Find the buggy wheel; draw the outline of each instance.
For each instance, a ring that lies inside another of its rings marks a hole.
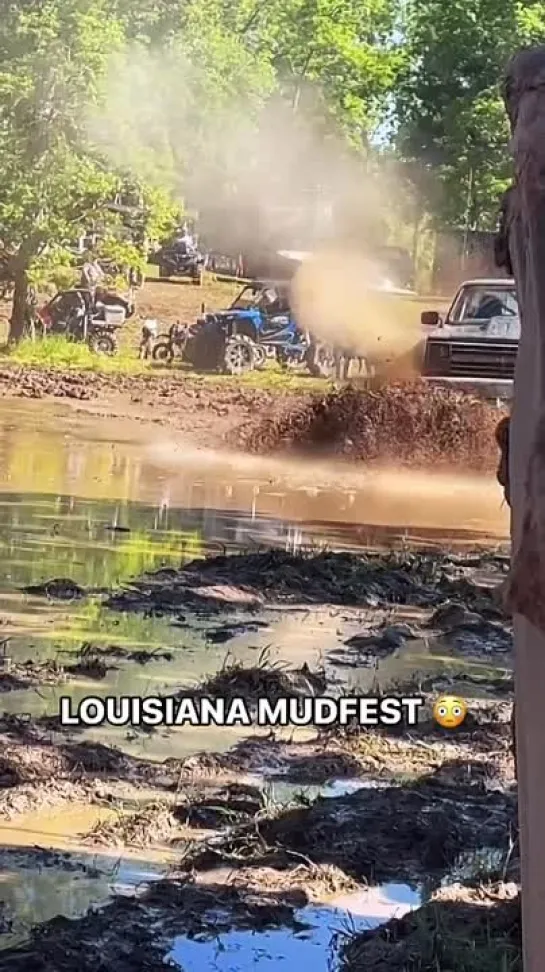
[[[166,363],[172,363],[174,356],[170,342],[166,341],[159,341],[154,346],[152,352],[152,359],[157,362]]]
[[[248,337],[244,335],[239,335],[227,341],[224,354],[224,368],[227,373],[233,375],[239,375],[254,370],[255,366],[255,346],[253,341]]]
[[[90,335],[88,339],[88,343],[90,350],[97,354],[113,355],[117,353],[118,349],[117,337],[111,332],[103,330],[97,330]]]

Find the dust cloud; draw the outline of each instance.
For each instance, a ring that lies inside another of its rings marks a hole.
[[[230,85],[213,82],[201,64],[192,62],[180,45],[158,52],[133,44],[115,58],[105,80],[101,108],[90,113],[86,123],[90,140],[117,168],[168,187],[183,204],[203,218],[208,233],[231,237],[231,245],[251,246],[258,238],[280,250],[353,249],[372,253],[377,246],[388,244],[392,222],[402,205],[400,178],[393,168],[378,167],[352,150],[333,122],[328,123],[316,109],[321,102],[320,90],[306,85],[296,102],[282,97],[274,79],[262,71],[258,80],[249,72],[239,79],[240,90],[237,97],[228,96]]]
[[[325,341],[365,357],[368,363],[388,370],[398,379],[407,379],[420,373],[423,348],[422,335],[418,313],[402,314],[399,301],[393,294],[380,290],[380,276],[376,265],[362,253],[346,251],[329,252],[315,256],[302,263],[295,276],[292,287],[292,297],[296,314],[303,327]]]

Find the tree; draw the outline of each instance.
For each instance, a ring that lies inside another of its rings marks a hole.
[[[439,0],[409,0],[404,27],[406,58],[396,93],[397,147],[400,155],[419,171],[420,190],[439,223],[483,229],[494,228],[499,196],[509,182],[511,169],[508,148],[509,133],[499,89],[501,74],[507,60],[517,47],[544,40],[545,34],[545,2],[524,4],[514,0],[452,0],[447,4]]]
[[[92,215],[103,209],[115,193],[117,177],[89,147],[85,123],[87,105],[99,97],[99,84],[111,57],[123,45],[123,33],[119,24],[109,16],[105,0],[43,0],[39,5],[27,0],[18,0],[4,5],[0,26],[0,129],[2,144],[0,159],[0,237],[11,256],[15,287],[10,340],[18,340],[24,331],[29,275],[33,262],[48,245],[74,237]]]

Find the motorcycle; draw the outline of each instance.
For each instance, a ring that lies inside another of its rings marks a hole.
[[[157,362],[166,363],[172,363],[176,355],[183,359],[189,335],[189,327],[178,321],[170,327],[167,335],[160,335],[158,339],[154,342],[152,353],[152,359]]]
[[[63,336],[70,340],[87,343],[90,349],[96,353],[113,355],[118,351],[117,331],[134,313],[134,304],[116,294],[97,290],[94,296],[88,291],[81,289],[75,289],[60,292],[45,305],[37,310],[37,316],[42,325],[44,336],[55,335]]]

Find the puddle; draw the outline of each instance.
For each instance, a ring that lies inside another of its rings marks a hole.
[[[192,684],[219,670],[228,652],[237,660],[252,665],[265,647],[271,659],[316,665],[358,627],[358,612],[284,610],[264,613],[259,628],[240,632],[223,644],[209,637],[211,623],[192,619],[180,622],[107,611],[96,598],[62,602],[20,593],[20,589],[56,577],[67,577],[86,588],[106,588],[127,583],[140,574],[202,555],[206,550],[247,549],[262,544],[292,549],[319,542],[350,548],[369,541],[366,530],[389,543],[395,534],[384,525],[406,515],[396,536],[423,530],[429,539],[454,527],[444,481],[436,481],[436,503],[430,502],[430,481],[421,476],[374,478],[346,467],[285,463],[188,451],[175,442],[156,441],[163,433],[129,421],[99,420],[89,415],[75,415],[58,407],[21,401],[16,410],[0,402],[0,634],[9,639],[9,655],[16,661],[56,659],[61,664],[73,664],[82,643],[171,652],[173,661],[153,660],[144,665],[116,658],[105,659],[111,668],[99,683],[77,676],[68,686],[46,685],[2,694],[6,713],[57,714],[60,696],[69,692],[76,704],[88,694],[155,694],[183,684]],[[197,749],[226,750],[242,732],[215,728],[155,733],[144,738],[110,727],[86,732],[86,737],[142,749],[149,757],[183,756]],[[496,517],[494,483],[457,479],[453,487],[458,533],[501,536],[503,511]],[[435,657],[425,642],[413,642],[380,665],[384,679],[403,678],[416,667],[423,669],[453,664],[447,653]],[[375,670],[358,664],[357,669],[331,670],[354,691],[365,691],[375,680]],[[241,620],[225,617],[220,625]]]
[[[6,654],[17,663],[54,659],[63,665],[75,664],[82,645],[169,652],[172,660],[154,659],[145,664],[110,655],[105,660],[110,670],[98,682],[78,676],[65,685],[38,685],[1,694],[4,713],[57,714],[61,695],[70,694],[76,706],[86,695],[156,695],[174,686],[197,683],[220,668],[227,655],[251,665],[267,647],[271,659],[315,666],[361,626],[358,612],[323,609],[266,611],[257,626],[239,629],[226,642],[210,634],[219,623],[190,617],[168,620],[107,611],[96,597],[61,602],[21,593],[21,588],[58,577],[95,590],[126,584],[144,572],[179,564],[208,552],[273,546],[294,550],[324,543],[336,549],[419,541],[468,544],[507,537],[508,521],[495,484],[471,479],[449,480],[411,475],[370,475],[352,469],[196,454],[175,443],[156,439],[165,433],[134,422],[108,421],[22,400],[16,407],[0,403],[0,642],[6,639]],[[46,814],[1,823],[0,838],[1,899],[14,922],[12,932],[0,939],[4,947],[24,938],[31,925],[59,914],[74,916],[118,893],[128,893],[164,872],[166,857],[123,852],[122,856],[84,851],[77,841],[99,818],[95,807]],[[325,905],[302,908],[299,917],[309,928],[297,936],[280,930],[258,935],[236,931],[209,942],[180,938],[174,943],[171,958],[186,972],[206,968],[218,970],[292,968],[310,960],[316,972],[325,968],[330,938],[350,921],[353,928],[370,927],[419,903],[405,886],[389,886]],[[225,751],[248,730],[221,728],[163,730],[145,736],[110,727],[85,731],[81,736],[153,758],[183,757],[199,750]],[[417,639],[379,665],[385,681],[404,678],[416,668],[441,671],[455,659]],[[339,780],[320,787],[292,786],[280,780],[273,785],[276,799],[289,800],[295,792],[336,797],[361,788],[361,782]],[[377,671],[362,664],[356,669],[332,670],[351,692],[365,692],[373,683]],[[492,667],[467,658],[462,664],[486,675]],[[222,618],[219,627],[241,622],[235,615]],[[69,857],[44,856],[41,846]]]
[[[331,972],[335,967],[335,954],[339,943],[345,935],[375,927],[393,917],[400,917],[420,904],[419,896],[404,885],[390,884],[334,899],[328,905],[310,906],[297,910],[295,918],[305,926],[304,930],[294,932],[281,929],[257,933],[237,931],[219,935],[212,940],[190,940],[184,936],[176,939],[170,952],[165,958],[185,972],[200,972],[205,968],[215,972],[266,972],[279,968],[287,972],[299,972],[303,968],[311,967],[314,972]]]
[[[83,915],[91,906],[104,906],[114,895],[135,895],[151,882],[163,877],[166,865],[145,859],[122,857],[114,854],[104,855],[75,854],[57,855],[36,849],[24,852],[17,848],[0,847],[0,897],[2,905],[2,919],[11,923],[11,929],[0,935],[0,949],[8,948],[26,940],[33,925],[45,923],[59,914],[69,918]]]

